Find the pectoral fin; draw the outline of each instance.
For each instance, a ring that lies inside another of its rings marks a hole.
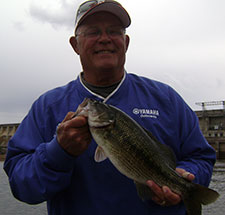
[[[107,156],[105,154],[103,149],[99,146],[96,148],[94,159],[96,162],[101,162],[105,160],[106,158],[107,160]]]

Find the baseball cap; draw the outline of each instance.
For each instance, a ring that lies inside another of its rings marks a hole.
[[[131,21],[130,17],[128,13],[119,2],[112,0],[88,0],[90,1],[86,1],[80,5],[77,11],[75,23],[75,32],[77,28],[88,16],[89,16],[97,12],[109,12],[113,14],[118,17],[121,21],[123,25],[123,27],[127,28],[131,23]]]

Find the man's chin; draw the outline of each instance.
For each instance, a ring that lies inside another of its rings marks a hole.
[[[105,65],[100,65],[95,68],[98,68],[99,71],[103,71],[107,72],[112,71],[116,69],[116,66],[113,64],[103,64]]]

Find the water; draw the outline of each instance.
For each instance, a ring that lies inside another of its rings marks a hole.
[[[47,215],[46,203],[44,203],[37,205],[29,205],[19,201],[14,198],[11,192],[9,187],[8,178],[3,169],[3,162],[0,162],[0,214],[3,215]]]
[[[225,173],[225,161],[223,162],[217,162],[215,166],[211,182],[209,187],[215,190],[220,193],[220,195],[219,199],[215,202],[207,206],[204,206],[203,211],[203,215],[224,215],[225,213]]]
[[[3,170],[3,162],[0,162],[0,214],[9,215],[29,215],[33,214],[38,215],[47,215],[46,204],[44,203],[37,205],[29,205],[21,202],[17,200],[12,196],[8,183],[8,179],[4,171]],[[214,171],[211,183],[210,184],[210,188],[214,189],[220,193],[220,198],[214,203],[203,207],[203,211],[202,214],[205,215],[224,215],[225,213],[225,203],[224,205],[225,199],[225,162],[217,162]]]

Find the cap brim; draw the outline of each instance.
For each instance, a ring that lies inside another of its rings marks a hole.
[[[131,20],[129,15],[125,9],[123,7],[116,3],[112,2],[105,2],[97,5],[89,10],[78,20],[76,24],[75,29],[89,16],[97,12],[108,12],[113,14],[119,18],[123,26],[123,27],[127,28],[131,23]]]

